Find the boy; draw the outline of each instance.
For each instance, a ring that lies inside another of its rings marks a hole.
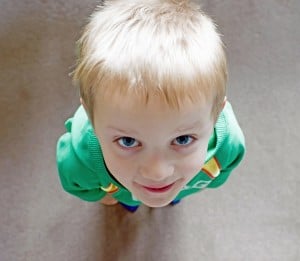
[[[79,42],[80,52],[77,66],[74,73],[74,80],[80,85],[81,105],[73,117],[66,122],[67,133],[59,139],[57,147],[57,161],[59,174],[63,188],[70,193],[84,200],[91,201],[101,200],[102,204],[110,205],[120,203],[133,212],[142,203],[150,207],[161,207],[179,202],[183,197],[200,191],[207,187],[216,188],[225,182],[233,168],[237,166],[244,154],[244,138],[231,107],[225,96],[227,75],[226,60],[221,40],[212,21],[200,11],[199,6],[189,1],[155,0],[109,0],[93,14]]]

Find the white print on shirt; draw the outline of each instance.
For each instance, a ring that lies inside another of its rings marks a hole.
[[[187,185],[184,187],[183,187],[182,191],[186,190],[195,189],[202,189],[206,188],[211,181],[211,180],[206,181],[202,180],[198,181],[194,184],[191,186]]]
[[[132,194],[131,193],[132,199],[132,200],[138,202],[139,200]]]

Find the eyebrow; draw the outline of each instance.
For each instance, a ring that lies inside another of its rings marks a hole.
[[[184,132],[189,131],[196,128],[197,127],[201,125],[201,122],[199,121],[197,121],[187,126],[181,126],[176,129],[175,132]]]
[[[137,135],[138,133],[136,131],[132,130],[128,129],[130,130],[126,130],[128,131],[112,126],[109,126],[106,128],[110,129],[123,133],[127,135],[132,134]]]
[[[187,126],[181,126],[179,127],[174,131],[175,133],[180,132],[184,132],[192,130],[199,126],[200,126],[201,122],[199,121],[197,121]],[[122,129],[112,126],[109,126],[106,128],[110,129],[123,133],[130,136],[131,135],[136,135],[139,133],[135,131],[130,129],[126,130]]]

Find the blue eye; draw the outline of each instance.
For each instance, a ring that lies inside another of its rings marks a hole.
[[[133,148],[138,146],[139,144],[134,138],[128,137],[121,137],[123,138],[119,138],[117,141],[120,146],[126,148]]]
[[[191,136],[187,135],[183,135],[178,137],[177,137],[174,142],[176,144],[174,145],[185,146],[190,144],[196,139]]]

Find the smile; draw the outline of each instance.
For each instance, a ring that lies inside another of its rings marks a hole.
[[[155,193],[163,193],[168,191],[172,188],[175,183],[175,182],[171,184],[170,185],[158,187],[155,187],[141,186],[145,189],[150,192]]]

